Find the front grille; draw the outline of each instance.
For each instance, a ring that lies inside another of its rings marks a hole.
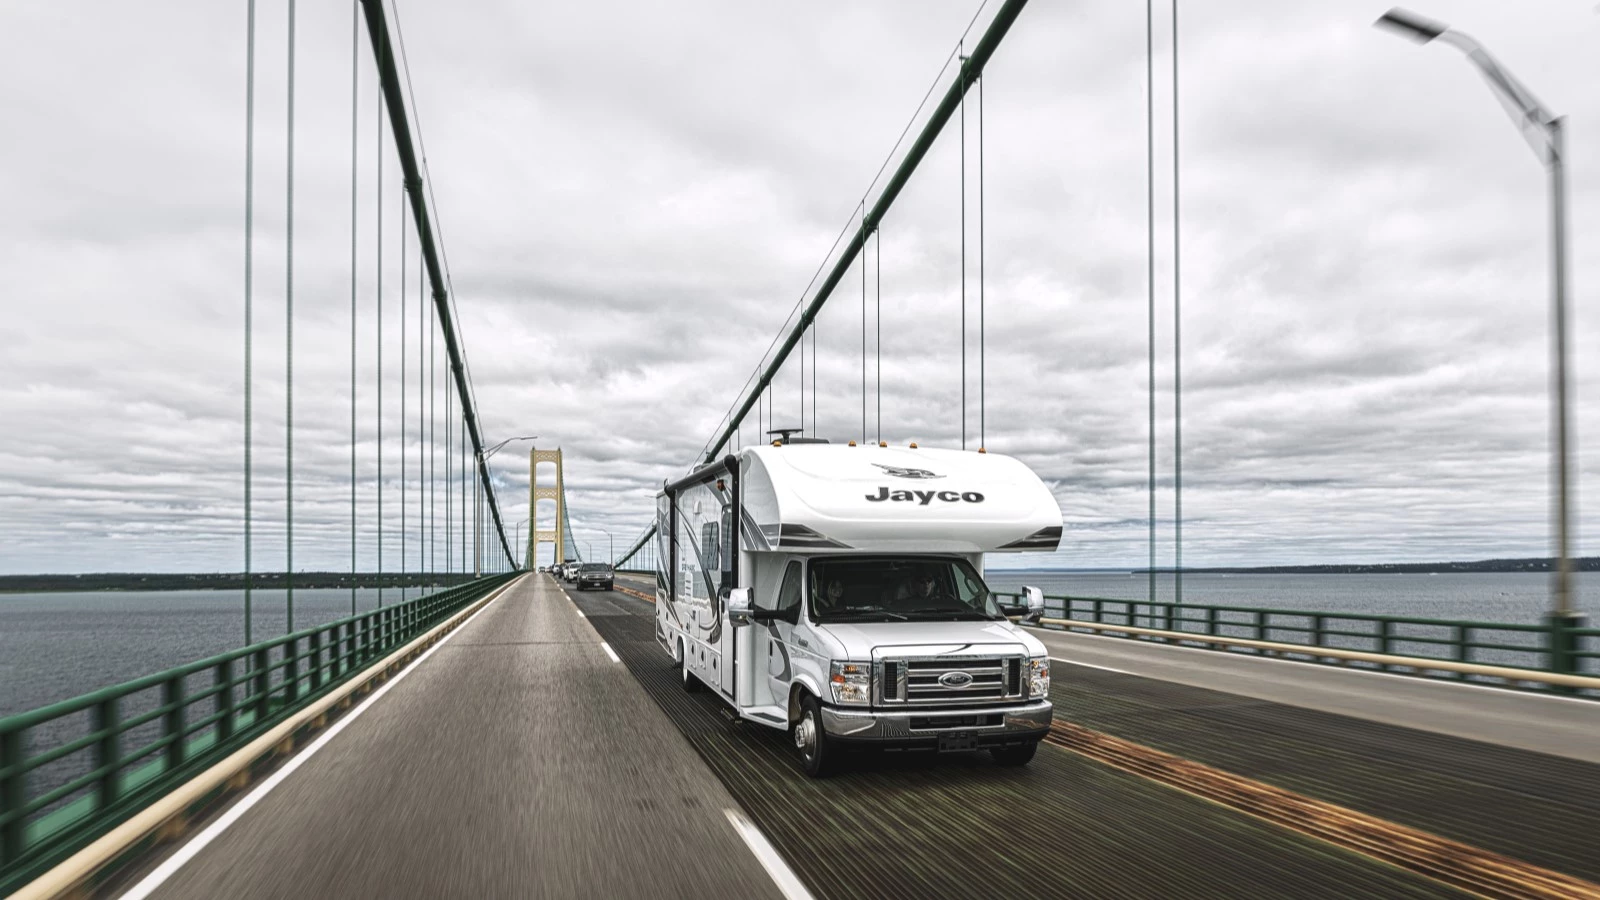
[[[1004,724],[1002,714],[982,715],[912,716],[909,720],[909,729],[914,730],[930,730],[984,728],[1000,727]]]
[[[956,658],[919,658],[883,661],[879,671],[880,698],[885,704],[928,705],[973,705],[1021,698],[1021,659],[1016,657]]]

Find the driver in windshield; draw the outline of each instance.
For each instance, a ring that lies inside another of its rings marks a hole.
[[[910,602],[920,606],[948,603],[951,599],[947,593],[940,588],[934,575],[928,571],[922,571],[912,576],[909,583],[908,596]]]

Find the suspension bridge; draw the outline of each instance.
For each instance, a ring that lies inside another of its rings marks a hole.
[[[1566,605],[1540,622],[1473,621],[1193,602],[1182,595],[1181,555],[1168,600],[1155,591],[1155,287],[1150,288],[1150,591],[1143,600],[1051,595],[1032,630],[1050,651],[1055,721],[1031,766],[1009,769],[972,754],[868,754],[833,779],[806,779],[785,733],[734,720],[714,698],[685,691],[679,663],[662,651],[655,624],[663,545],[651,524],[601,555],[573,536],[598,530],[567,498],[590,474],[546,437],[486,435],[444,242],[397,6],[383,0],[350,3],[350,97],[349,290],[336,307],[348,331],[348,380],[296,380],[295,172],[296,5],[246,4],[242,441],[242,641],[233,649],[0,717],[0,896],[422,896],[1009,896],[1600,897],[1600,860],[1589,837],[1600,820],[1600,635]],[[786,320],[686,470],[768,442],[773,431],[883,448],[880,231],[930,150],[954,129],[961,144],[961,450],[988,452],[982,80],[1027,3],[1003,0],[973,19]],[[268,45],[280,50],[285,92],[282,260],[258,252],[258,67]],[[859,292],[859,403],[845,435],[818,427],[818,315]],[[335,580],[295,570],[296,530],[348,535],[348,569]],[[258,278],[282,261],[281,367],[264,381]],[[537,569],[545,543],[552,563],[606,560],[617,569],[613,590],[586,594]],[[348,403],[348,420],[315,419],[313,445],[296,444],[296,413],[333,395]],[[325,473],[334,450],[345,484],[296,501],[296,459]],[[491,461],[527,443],[526,516]],[[281,468],[263,471],[261,443],[282,440]],[[268,7],[285,30],[272,44],[257,32]],[[257,545],[269,538],[285,564],[262,570]],[[780,374],[798,382],[798,416],[777,390]],[[322,328],[332,314],[325,284],[313,294]],[[260,423],[262,391],[276,406],[270,435]],[[970,133],[975,203],[967,209]]]

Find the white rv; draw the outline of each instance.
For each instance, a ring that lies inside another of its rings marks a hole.
[[[793,442],[742,450],[665,487],[658,497],[656,635],[679,665],[686,689],[709,686],[747,720],[790,732],[807,773],[823,775],[846,743],[947,751],[988,749],[1001,764],[1025,765],[1051,724],[1049,661],[1042,643],[1007,619],[982,580],[985,553],[1057,549],[1063,520],[1055,496],[1030,469],[1014,458],[992,453]],[[1026,588],[1030,616],[1043,612],[1040,591]]]

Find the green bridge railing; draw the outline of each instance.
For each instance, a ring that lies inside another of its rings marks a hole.
[[[1089,597],[1045,595],[1046,617],[1110,625],[1121,625],[1212,636],[1305,645],[1309,661],[1374,667],[1378,666],[1317,657],[1311,649],[1321,647],[1465,663],[1525,668],[1532,674],[1542,672],[1600,676],[1600,628],[1576,628],[1555,623],[1531,624],[1455,620],[1187,603],[1182,604]],[[1023,602],[1021,593],[996,592],[997,597],[1012,599],[1014,613]],[[1401,666],[1385,666],[1386,670],[1410,674],[1427,674]]]
[[[316,626],[0,720],[0,896],[6,896],[161,797],[488,592],[521,574],[513,572],[480,579],[412,600]]]

